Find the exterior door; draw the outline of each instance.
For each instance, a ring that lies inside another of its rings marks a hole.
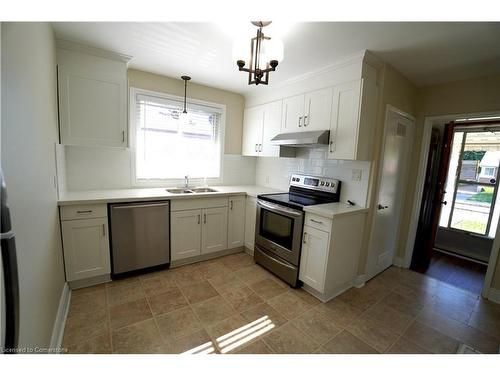
[[[386,118],[379,183],[378,199],[376,203],[371,236],[367,271],[368,279],[373,277],[393,264],[393,260],[396,250],[399,232],[401,210],[405,195],[405,182],[408,173],[409,151],[413,130],[413,121],[394,110],[388,109]]]

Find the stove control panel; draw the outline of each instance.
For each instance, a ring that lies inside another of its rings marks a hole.
[[[293,186],[311,189],[321,191],[336,193],[338,189],[339,182],[338,180],[324,177],[312,176],[306,175],[292,174],[291,178],[290,185]]]

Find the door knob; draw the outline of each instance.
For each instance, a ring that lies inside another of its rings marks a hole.
[[[441,201],[441,204],[446,205],[447,205],[447,201]]]
[[[389,208],[387,207],[389,206],[384,206],[380,204],[378,204],[378,209],[380,210]]]

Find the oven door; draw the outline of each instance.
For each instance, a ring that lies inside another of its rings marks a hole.
[[[256,236],[255,241],[258,246],[297,266],[299,265],[303,225],[303,212],[263,200],[258,200],[257,205],[256,228]]]

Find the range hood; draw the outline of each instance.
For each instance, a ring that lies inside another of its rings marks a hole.
[[[327,146],[329,142],[329,138],[330,132],[327,130],[323,130],[321,131],[308,131],[289,133],[281,133],[277,135],[271,139],[272,144],[276,145],[292,147],[316,147]]]

